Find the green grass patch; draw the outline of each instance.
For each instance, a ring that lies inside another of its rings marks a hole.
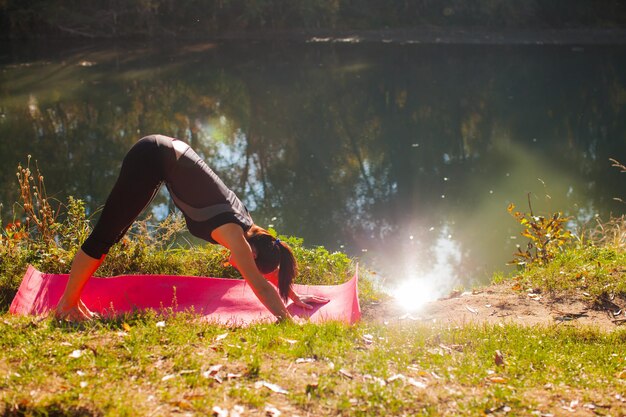
[[[97,321],[75,327],[49,319],[3,316],[0,324],[0,409],[4,415],[168,415],[177,412],[206,415],[216,407],[231,410],[241,406],[247,413],[262,414],[270,405],[289,415],[482,415],[509,409],[512,416],[561,411],[564,406],[587,411],[594,409],[617,416],[623,408],[624,380],[626,365],[626,330],[604,333],[590,328],[497,326],[472,326],[450,329],[422,326],[360,324],[352,327],[337,323],[294,325],[261,324],[245,328],[227,328],[202,322],[199,318],[182,313],[165,319],[150,312],[112,321]],[[498,350],[504,358],[504,364],[497,364],[494,358]]]
[[[556,298],[583,299],[594,305],[601,305],[617,297],[626,299],[626,216],[612,219],[576,236],[568,235],[568,240],[552,247],[542,242],[543,254],[539,257],[540,251],[534,248],[539,245],[539,238],[531,239],[527,246],[537,253],[530,251],[516,253],[518,268],[516,272],[508,276],[499,273],[493,277],[494,283],[500,283],[514,277],[518,284],[517,289],[544,293]],[[541,233],[535,232],[546,240],[550,239],[550,232],[555,233],[552,228]],[[528,229],[543,229],[535,223],[532,228],[526,221],[524,234],[529,235]]]
[[[563,296],[579,296],[584,293],[596,300],[609,295],[626,294],[626,281],[622,278],[626,270],[626,252],[610,248],[591,246],[571,248],[558,254],[552,262],[546,265],[533,265],[527,268],[521,275],[523,282],[533,288],[539,288],[554,295]]]

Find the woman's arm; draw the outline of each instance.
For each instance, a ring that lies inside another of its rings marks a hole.
[[[250,285],[254,293],[265,307],[281,321],[292,319],[276,290],[257,269],[252,250],[244,236],[242,228],[238,225],[233,223],[227,223],[217,228],[212,232],[211,237],[217,242],[230,250],[238,270]]]

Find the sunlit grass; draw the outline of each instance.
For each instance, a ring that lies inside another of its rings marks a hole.
[[[626,331],[605,333],[589,328],[498,326],[469,326],[453,329],[422,326],[384,326],[365,323],[352,327],[337,323],[294,325],[258,325],[247,328],[227,328],[208,324],[184,314],[166,318],[164,327],[156,324],[164,320],[151,312],[114,321],[99,321],[78,326],[27,317],[4,316],[0,324],[0,373],[0,404],[4,415],[36,415],[60,413],[66,415],[170,415],[177,411],[206,416],[215,407],[232,410],[236,405],[253,414],[262,413],[270,405],[289,415],[423,415],[483,415],[486,411],[508,406],[517,415],[556,411],[575,402],[574,408],[598,406],[611,415],[620,414],[623,386],[621,378],[626,367]],[[497,351],[503,355],[504,364],[497,364],[494,358]]]
[[[554,298],[585,299],[590,305],[599,304],[608,299],[612,299],[616,296],[626,297],[626,281],[624,277],[626,273],[626,252],[623,248],[611,246],[597,246],[593,244],[584,244],[572,247],[558,253],[552,261],[545,265],[531,265],[515,274],[513,274],[521,286],[538,292],[542,292]],[[501,275],[494,278],[498,282],[502,282],[507,279]]]

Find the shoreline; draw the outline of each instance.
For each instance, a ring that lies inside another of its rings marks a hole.
[[[598,29],[511,29],[500,30],[477,28],[460,28],[420,27],[416,28],[369,30],[315,30],[266,32],[260,33],[232,32],[216,36],[213,40],[284,41],[296,41],[310,43],[368,43],[415,44],[487,45],[626,45],[626,28]]]
[[[546,29],[502,29],[425,27],[367,30],[340,30],[326,29],[304,30],[250,31],[232,31],[210,36],[112,37],[60,37],[0,39],[0,45],[6,44],[64,42],[91,43],[106,43],[125,42],[138,43],[155,42],[178,43],[245,41],[246,42],[286,42],[309,43],[374,43],[408,45],[412,44],[437,45],[566,45],[626,45],[626,28],[606,28]]]

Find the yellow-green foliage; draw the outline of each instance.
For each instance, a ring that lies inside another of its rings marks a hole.
[[[548,263],[558,254],[562,247],[570,241],[572,237],[571,233],[564,228],[569,219],[558,212],[548,216],[534,215],[531,207],[529,213],[522,213],[515,210],[515,205],[511,203],[506,210],[525,228],[521,235],[529,239],[529,241],[525,250],[518,248],[518,252],[514,254],[515,259],[511,263],[523,266],[531,264],[535,264],[544,265]]]

